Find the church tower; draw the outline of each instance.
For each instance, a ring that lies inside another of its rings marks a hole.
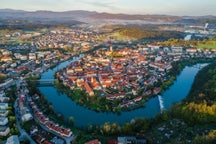
[[[113,52],[113,48],[111,44],[110,49],[110,51]]]

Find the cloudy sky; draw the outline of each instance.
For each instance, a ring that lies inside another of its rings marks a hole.
[[[39,10],[47,10],[58,11],[79,10],[86,10],[102,12],[118,13],[139,14],[158,14],[181,15],[216,15],[216,0],[0,0],[0,9],[11,8],[9,9],[26,10],[30,11]]]

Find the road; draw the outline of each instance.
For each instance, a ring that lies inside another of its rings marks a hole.
[[[20,124],[20,122],[18,118],[19,117],[17,113],[18,109],[17,110],[18,107],[17,102],[17,98],[14,104],[15,114],[16,120],[16,124],[21,135],[20,134],[19,140],[21,141],[25,138],[27,138],[30,142],[30,144],[36,144],[32,138],[27,134],[25,130],[23,130]]]

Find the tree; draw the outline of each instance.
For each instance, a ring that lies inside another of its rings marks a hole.
[[[131,125],[132,125],[132,128],[134,132],[143,132],[147,130],[149,126],[149,122],[145,119],[138,118],[134,120]]]
[[[108,134],[109,134],[111,130],[111,126],[110,123],[106,122],[103,126],[103,131]]]

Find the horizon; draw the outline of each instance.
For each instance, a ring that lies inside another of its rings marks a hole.
[[[122,14],[139,15],[161,15],[184,16],[203,16],[210,15],[215,16],[216,12],[215,5],[216,7],[216,1],[212,0],[202,1],[203,0],[198,0],[195,2],[192,0],[184,0],[180,1],[176,0],[170,0],[163,2],[160,0],[152,0],[151,2],[143,0],[114,0],[107,1],[91,0],[79,0],[81,1],[74,0],[68,1],[70,0],[45,0],[47,1],[41,0],[21,0],[18,2],[14,0],[7,1],[1,2],[0,9],[10,9],[15,10],[32,11],[30,12],[39,11],[45,11],[60,12],[81,10],[86,11],[94,11],[100,13]]]
[[[72,10],[64,10],[60,11],[50,10],[40,9],[42,10],[24,10],[20,9],[4,8],[0,8],[0,10],[6,10],[17,11],[32,12],[54,12],[59,13],[63,12],[78,11],[94,12],[101,14],[105,13],[106,14],[117,14],[130,15],[134,16],[132,15],[152,15],[167,16],[172,16],[187,17],[198,17],[211,16],[216,17],[216,14],[212,14],[200,15],[181,15],[165,14],[160,14],[156,13],[152,14],[147,14],[149,13],[144,14],[134,13],[135,14],[130,13],[116,12],[117,13],[111,12],[101,11],[101,12],[94,10],[84,10],[80,9]]]

